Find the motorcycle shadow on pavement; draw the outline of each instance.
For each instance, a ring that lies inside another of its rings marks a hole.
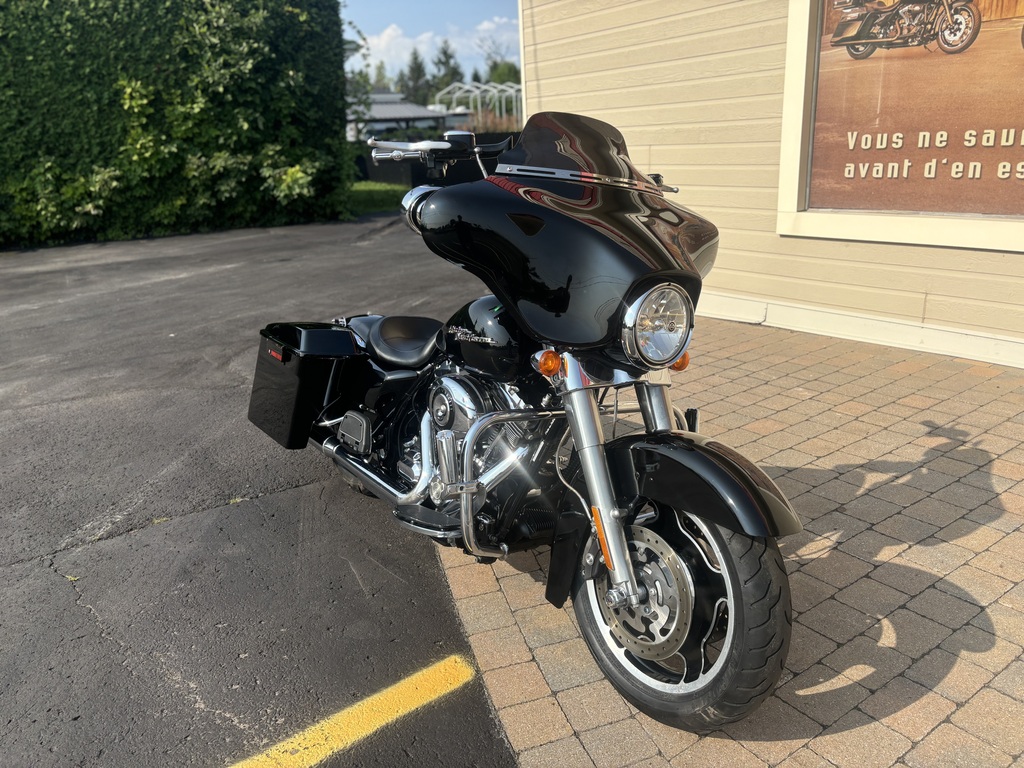
[[[942,718],[973,695],[992,676],[973,662],[996,647],[995,630],[981,590],[975,595],[960,568],[978,553],[955,543],[970,538],[999,517],[998,498],[991,476],[980,469],[972,472],[970,484],[928,466],[936,459],[945,458],[984,468],[994,457],[970,443],[968,430],[924,422],[931,443],[918,456],[900,460],[881,459],[826,468],[761,465],[789,494],[806,530],[779,542],[790,575],[794,610],[794,629],[786,667],[775,693],[753,714],[722,729],[734,739],[761,742],[806,741],[824,733],[842,733],[882,719],[906,734],[915,715],[947,709]],[[928,502],[934,492],[955,486],[995,498],[972,512],[945,502]],[[543,583],[548,565],[548,548],[531,549],[541,570],[520,568],[514,555],[507,565]],[[634,419],[621,419],[616,428],[619,435],[643,429]]]
[[[773,697],[747,719],[725,729],[735,739],[772,741],[813,738],[824,729],[834,734],[886,719],[904,733],[913,711],[947,709],[944,716],[975,694],[991,675],[971,661],[996,648],[994,624],[985,607],[984,584],[973,594],[969,578],[973,569],[962,567],[978,553],[955,543],[984,532],[984,525],[999,518],[998,497],[990,475],[979,469],[970,474],[970,484],[928,467],[936,458],[961,459],[975,467],[985,467],[993,457],[970,443],[967,430],[925,422],[932,440],[919,459],[866,461],[863,465],[837,465],[833,467],[764,467],[783,486],[787,477],[811,489],[792,498],[806,530],[780,542],[790,575],[794,610],[794,632],[785,671]],[[942,488],[995,496],[991,505],[981,504],[973,512],[931,498]],[[813,490],[815,498],[801,498]]]

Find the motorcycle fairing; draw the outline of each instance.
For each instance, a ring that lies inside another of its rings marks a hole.
[[[703,275],[708,272],[717,254],[718,233],[714,225],[691,211],[668,202],[649,178],[632,169],[619,131],[597,120],[559,113],[540,113],[529,120],[517,147],[499,157],[499,167],[507,171],[478,182],[445,188],[432,193],[417,212],[417,223],[430,250],[481,278],[531,338],[543,343],[580,349],[615,345],[628,302],[659,281],[679,284],[697,304]],[[552,175],[533,163],[546,163]]]
[[[608,464],[620,506],[627,508],[639,497],[752,536],[777,538],[802,531],[802,524],[786,497],[767,474],[735,450],[714,439],[690,433],[672,433],[653,435],[630,435],[606,444]],[[590,532],[588,519],[567,500],[568,509],[560,516],[554,535],[546,593],[549,602],[560,607],[568,596],[576,568],[580,566],[580,555]]]

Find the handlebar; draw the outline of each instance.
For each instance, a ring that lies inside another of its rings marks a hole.
[[[475,158],[478,164],[483,177],[486,178],[488,174],[481,159],[496,157],[511,147],[512,137],[496,144],[484,145],[476,145],[474,133],[459,131],[445,132],[443,141],[425,140],[414,142],[389,141],[370,138],[367,142],[371,149],[371,158],[375,164],[382,160],[401,162],[407,160],[420,160],[426,164],[428,178],[443,178],[449,165],[461,159]],[[647,176],[661,192],[679,193],[679,187],[666,185],[661,174],[652,173]]]
[[[476,145],[474,133],[459,131],[445,132],[443,141],[427,140],[412,142],[388,141],[370,138],[367,143],[372,148],[371,158],[375,164],[381,160],[389,160],[399,162],[406,160],[421,160],[427,165],[428,177],[443,177],[448,166],[461,159],[475,158],[485,178],[487,174],[481,159],[495,157],[511,147],[511,137],[497,144],[485,145]]]
[[[425,152],[450,150],[454,147],[450,142],[440,141],[400,142],[383,141],[372,138],[367,141],[373,149],[372,154],[375,158],[399,160],[419,158]]]
[[[374,148],[371,152],[371,157],[375,163],[380,160],[391,160],[397,162],[409,159],[421,159],[423,154],[422,151],[411,151],[398,149]]]

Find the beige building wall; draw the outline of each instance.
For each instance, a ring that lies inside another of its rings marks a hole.
[[[577,112],[608,121],[623,131],[632,159],[643,171],[663,173],[666,182],[683,188],[674,200],[711,218],[722,231],[717,265],[708,280],[698,313],[1024,366],[1024,253],[779,236],[777,229],[789,4],[783,0],[704,0],[700,3],[659,0],[519,0],[526,114],[547,110]]]

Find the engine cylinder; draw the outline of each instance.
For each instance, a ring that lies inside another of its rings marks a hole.
[[[450,430],[460,437],[464,437],[478,416],[492,410],[490,400],[478,387],[470,376],[445,376],[434,383],[430,395],[431,416],[436,430]]]

